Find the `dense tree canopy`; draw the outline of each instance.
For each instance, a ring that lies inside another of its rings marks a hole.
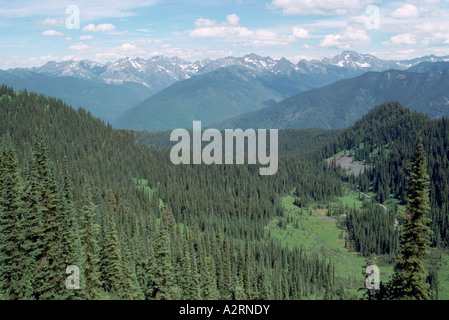
[[[313,202],[326,202],[343,195],[345,185],[376,193],[382,203],[393,197],[406,200],[406,161],[412,158],[413,147],[407,139],[416,126],[422,127],[430,181],[430,212],[433,245],[447,245],[449,228],[448,209],[448,119],[430,120],[395,104],[380,106],[353,127],[343,131],[289,130],[281,132],[279,170],[275,176],[260,176],[258,165],[175,166],[171,164],[163,133],[154,135],[137,134],[138,141],[154,142],[160,149],[136,143],[135,132],[114,129],[80,109],[76,111],[62,101],[23,91],[17,93],[3,85],[0,90],[0,134],[2,138],[0,154],[0,296],[6,299],[335,299],[351,297],[344,287],[338,288],[340,279],[335,274],[334,264],[325,256],[303,250],[300,243],[290,248],[270,235],[269,222],[285,214],[280,199],[286,195],[294,195],[297,206],[306,207]],[[345,223],[352,249],[368,256],[372,254],[397,254],[398,236],[393,226],[396,211],[386,212],[378,206],[367,206],[359,210],[343,209],[347,215]],[[329,165],[325,160],[343,149],[356,149],[356,156],[371,163],[371,169],[357,177],[348,177],[342,169]],[[77,266],[80,273],[80,289],[66,288],[68,266]]]

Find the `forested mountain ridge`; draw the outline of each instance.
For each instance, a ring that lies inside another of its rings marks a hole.
[[[383,72],[369,72],[355,78],[339,81],[325,87],[312,90],[298,94],[272,106],[224,121],[216,125],[219,128],[311,128],[315,127],[331,129],[348,127],[377,105],[390,101],[398,101],[412,110],[422,112],[433,118],[437,118],[449,115],[449,69],[423,73],[417,73],[405,71],[390,70]]]
[[[232,65],[203,74],[200,74],[174,84],[145,100],[116,119],[112,123],[114,127],[127,129],[155,131],[191,127],[194,120],[202,121],[202,125],[210,125],[229,118],[266,107],[298,93],[322,86],[344,78],[354,76],[360,72],[346,70],[341,76],[338,72],[329,74],[313,73],[308,74],[299,72],[289,73],[278,73],[261,70],[252,70],[245,66],[236,66]]]
[[[154,131],[181,128],[190,128],[194,120],[202,121],[204,125],[211,124],[236,115],[259,109],[274,102],[279,101],[295,92],[305,90],[301,85],[285,78],[277,77],[271,74],[261,74],[242,67],[232,66],[194,77],[184,81],[176,83],[144,101],[124,114],[113,122],[115,127],[140,130],[144,129]],[[282,83],[278,83],[276,79]]]
[[[63,76],[57,77],[44,73],[38,73],[26,70],[16,69],[5,71],[0,73],[0,83],[4,83],[18,91],[25,89],[30,92],[34,92],[46,95],[52,97],[57,97],[70,104],[75,108],[82,107],[90,111],[93,115],[106,121],[110,121],[150,96],[151,92],[145,87],[136,83],[132,83],[121,85],[103,83],[98,81],[69,76]]]
[[[325,147],[326,156],[331,156],[341,150],[353,150],[355,160],[362,160],[370,165],[370,170],[366,170],[364,174],[350,180],[352,185],[364,192],[372,192],[381,203],[385,203],[394,197],[404,204],[407,194],[407,177],[410,170],[408,166],[414,151],[414,138],[419,132],[422,136],[424,148],[427,159],[427,168],[430,178],[430,204],[431,208],[429,217],[432,221],[431,228],[434,233],[432,237],[432,244],[437,247],[449,247],[449,202],[449,121],[447,117],[439,119],[431,119],[423,114],[411,111],[397,102],[383,104],[372,110],[353,126],[344,130],[331,145]]]
[[[431,179],[430,206],[431,229],[434,233],[431,239],[435,250],[427,267],[433,300],[438,296],[438,291],[448,293],[447,279],[438,276],[440,268],[444,268],[445,262],[441,262],[441,252],[445,251],[448,245],[447,241],[449,216],[447,211],[449,164],[449,134],[447,118],[431,119],[423,114],[409,110],[397,102],[380,105],[376,107],[350,127],[342,130],[302,129],[280,130],[279,135],[280,145],[278,154],[285,155],[312,152],[310,157],[304,164],[309,165],[317,159],[325,159],[348,150],[354,160],[363,161],[367,166],[364,174],[357,177],[341,175],[340,184],[336,181],[326,182],[319,180],[322,172],[318,171],[309,176],[306,170],[288,170],[292,182],[301,181],[295,185],[293,194],[296,198],[293,203],[300,216],[284,216],[276,220],[280,225],[276,232],[280,232],[279,239],[294,238],[296,231],[298,239],[303,239],[310,231],[302,226],[308,221],[301,212],[310,212],[317,208],[327,208],[327,215],[338,221],[337,225],[345,240],[345,248],[350,248],[368,259],[373,259],[380,254],[384,269],[394,261],[399,249],[398,224],[400,220],[398,216],[400,210],[404,210],[405,199],[408,189],[409,164],[413,156],[415,137],[419,131],[424,137],[424,145],[428,160],[427,167]],[[148,144],[153,144],[161,148],[169,148],[168,137],[170,132],[156,133],[137,132],[138,141]],[[348,207],[337,202],[331,205],[335,196],[342,197],[341,183],[348,186],[351,191],[360,194],[355,203],[361,203],[360,199],[365,198],[361,208],[352,205]],[[282,164],[291,165],[301,159],[294,156],[282,156]],[[323,223],[319,216],[310,221],[310,225]],[[329,186],[338,186],[336,190],[319,188],[327,184]],[[317,243],[307,250],[315,253]],[[278,174],[283,174],[286,169],[282,166]],[[316,239],[329,236],[317,234]],[[297,177],[297,173],[302,173],[302,177]],[[328,228],[324,225],[316,228]],[[338,242],[336,237],[332,243]],[[370,197],[374,200],[371,204]]]
[[[427,62],[422,62],[414,66],[407,69],[407,71],[414,72],[420,72],[420,73],[436,71],[449,69],[449,61],[443,61],[435,62],[425,61]]]

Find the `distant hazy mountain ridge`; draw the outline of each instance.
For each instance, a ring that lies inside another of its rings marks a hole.
[[[391,69],[424,72],[442,70],[449,62],[449,56],[444,57],[428,56],[411,60],[383,60],[371,55],[349,51],[345,51],[335,57],[318,60],[302,60],[295,64],[285,58],[277,59],[251,54],[240,57],[229,57],[212,60],[208,59],[192,62],[176,57],[157,56],[149,58],[124,58],[106,64],[85,60],[77,61],[73,60],[57,62],[51,61],[40,67],[0,71],[0,83],[11,86],[16,90],[25,89],[60,98],[75,107],[81,106],[93,114],[122,128],[156,130],[178,127],[193,119],[202,120],[209,125],[232,117],[263,108],[305,91],[322,87],[343,79],[348,79],[372,71],[382,72]],[[229,71],[216,72],[225,69]]]
[[[384,71],[390,69],[403,70],[414,66],[424,61],[434,62],[439,61],[449,61],[449,56],[444,57],[428,56],[416,59],[400,61],[379,59],[372,55],[359,53],[351,51],[345,51],[331,59],[327,58],[320,60],[302,60],[295,64],[284,58],[275,60],[269,57],[262,57],[252,53],[241,57],[229,57],[212,60],[208,59],[192,62],[175,57],[157,56],[146,59],[140,58],[123,58],[111,63],[101,64],[86,60],[77,61],[49,62],[43,66],[30,69],[38,73],[47,73],[54,76],[71,76],[86,79],[96,79],[109,84],[122,84],[126,82],[136,82],[153,89],[165,87],[177,81],[188,79],[195,75],[208,73],[224,67],[235,66],[241,66],[253,71],[262,72],[271,72],[275,74],[288,74],[295,72],[307,74],[314,73],[328,73],[340,68],[362,71]]]
[[[214,125],[219,128],[315,128],[334,129],[348,127],[377,105],[391,101],[397,101],[413,110],[423,113],[433,118],[439,118],[443,116],[449,116],[449,67],[448,69],[421,73],[407,71],[391,70],[380,72],[369,72],[357,77],[339,81],[324,87],[307,91],[291,97],[271,106],[249,113],[232,118]]]

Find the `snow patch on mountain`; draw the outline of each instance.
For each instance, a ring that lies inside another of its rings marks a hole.
[[[433,55],[415,59],[401,61],[380,59],[372,55],[359,53],[351,51],[345,51],[331,59],[327,58],[321,60],[300,60],[296,65],[285,58],[277,59],[259,56],[253,53],[240,57],[227,57],[214,60],[206,59],[194,62],[186,61],[178,57],[155,56],[147,59],[139,58],[123,58],[111,63],[102,64],[87,60],[77,61],[72,60],[59,62],[52,61],[40,67],[31,68],[32,71],[46,73],[57,77],[68,76],[86,79],[93,79],[111,84],[137,83],[156,90],[170,85],[178,81],[188,79],[195,75],[211,72],[221,68],[232,66],[239,66],[255,72],[288,75],[293,73],[312,74],[326,74],[340,70],[350,70],[363,72],[370,71],[384,71],[390,69],[404,70],[426,61],[434,62],[439,61],[449,61],[449,56],[439,57]]]

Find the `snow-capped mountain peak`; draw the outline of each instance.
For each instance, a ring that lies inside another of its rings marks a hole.
[[[37,72],[46,73],[57,77],[64,76],[69,76],[81,78],[90,79],[96,78],[99,73],[103,72],[103,65],[92,61],[86,60],[76,61],[70,60],[59,62],[51,61],[41,67],[37,68],[33,68],[30,70]]]
[[[188,79],[195,75],[214,71],[220,68],[232,66],[239,66],[255,72],[264,73],[282,74],[290,76],[294,73],[305,74],[327,74],[333,72],[353,71],[357,72],[376,71],[384,71],[390,69],[404,70],[425,61],[435,62],[440,61],[448,61],[449,57],[437,57],[433,55],[415,59],[401,61],[391,60],[383,60],[369,54],[363,54],[352,51],[344,51],[332,58],[325,58],[321,60],[301,60],[296,65],[284,58],[276,59],[269,57],[263,57],[253,53],[248,54],[242,57],[227,57],[214,60],[206,59],[194,62],[186,61],[178,57],[169,57],[161,55],[148,58],[134,58],[126,57],[110,63],[102,64],[87,60],[77,61],[73,60],[57,62],[52,61],[40,67],[30,69],[35,72],[46,73],[57,77],[68,76],[89,79],[95,79],[110,84],[137,83],[155,90],[168,86],[178,81]]]

